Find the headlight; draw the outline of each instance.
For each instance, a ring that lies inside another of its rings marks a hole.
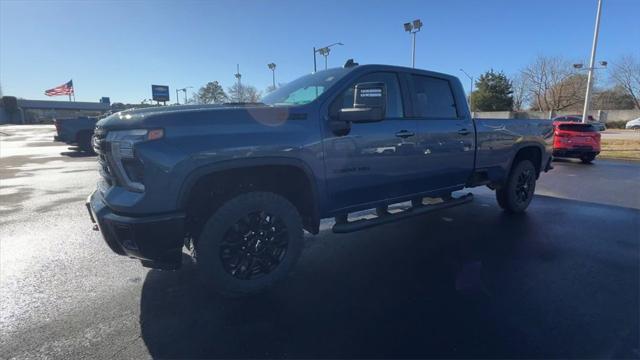
[[[113,131],[108,133],[107,137],[107,141],[111,144],[113,153],[115,144],[118,149],[118,155],[124,158],[134,158],[134,144],[140,142],[147,140],[148,130],[144,129],[137,129],[133,130]]]
[[[112,167],[116,170],[116,174],[123,186],[132,191],[142,192],[146,189],[142,183],[142,171],[143,165],[141,161],[135,157],[135,144],[146,141],[159,139],[163,137],[164,133],[162,129],[155,129],[151,130],[143,129],[135,129],[131,130],[110,131],[107,136],[106,140],[110,145],[111,151]]]

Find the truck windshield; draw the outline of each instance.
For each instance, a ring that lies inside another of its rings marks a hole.
[[[346,68],[336,68],[322,71],[301,77],[277,89],[264,97],[261,102],[270,105],[282,105],[286,106],[303,105],[309,103],[317,98],[321,94],[334,84],[338,80],[348,73],[352,69]]]

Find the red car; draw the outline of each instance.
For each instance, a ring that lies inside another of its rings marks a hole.
[[[597,129],[592,124],[571,122],[556,121],[553,123],[554,127],[553,156],[557,157],[579,158],[584,163],[591,163],[599,153],[601,148],[601,136]]]

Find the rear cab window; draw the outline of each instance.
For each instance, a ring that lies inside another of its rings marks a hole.
[[[413,107],[414,116],[427,119],[457,119],[458,115],[455,100],[449,80],[428,76],[412,74],[411,76],[413,83],[414,94]]]
[[[597,130],[593,125],[589,124],[575,123],[577,124],[562,124],[558,125],[558,129],[560,130],[578,132],[597,132]]]

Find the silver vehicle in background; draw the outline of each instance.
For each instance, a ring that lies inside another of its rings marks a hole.
[[[636,119],[628,121],[625,126],[625,129],[640,130],[640,118],[636,118]]]

